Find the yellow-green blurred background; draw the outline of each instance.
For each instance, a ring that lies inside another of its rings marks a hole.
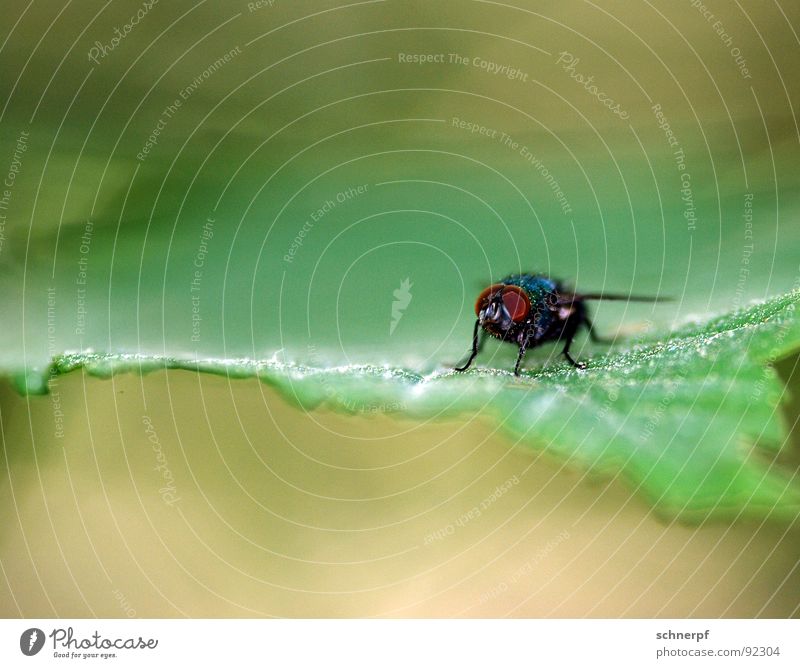
[[[8,5],[0,35],[0,176],[7,182],[0,207],[1,368],[10,376],[43,374],[52,355],[75,350],[225,359],[273,357],[307,364],[375,363],[429,370],[455,363],[469,345],[474,296],[487,283],[511,271],[544,271],[586,290],[672,295],[668,306],[596,304],[594,319],[602,333],[635,332],[646,319],[662,328],[790,290],[798,277],[798,84],[800,10],[794,3],[517,1],[195,2],[133,2]],[[797,616],[799,575],[797,527],[756,522],[689,527],[660,522],[626,484],[585,475],[549,457],[522,451],[479,416],[420,424],[392,414],[352,415],[301,411],[256,381],[176,371],[98,380],[78,372],[52,380],[48,396],[23,395],[5,380],[0,401],[4,455],[0,480],[0,614],[7,616],[739,616]],[[392,329],[394,293],[409,278],[411,297]],[[516,353],[492,348],[491,364],[508,367]],[[531,365],[547,363],[549,349],[530,356]],[[798,412],[789,404],[784,417],[791,426]]]

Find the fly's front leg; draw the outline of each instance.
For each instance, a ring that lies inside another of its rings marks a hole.
[[[485,333],[480,328],[480,320],[478,319],[475,323],[473,334],[473,338],[471,354],[465,364],[460,367],[455,367],[454,370],[459,372],[467,370],[481,349],[485,340]]]
[[[521,341],[514,371],[515,376],[520,376],[520,367],[531,337],[530,333],[520,340]]]

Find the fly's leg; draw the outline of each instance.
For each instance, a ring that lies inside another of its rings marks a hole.
[[[520,366],[523,358],[526,351],[526,345],[522,344],[519,349],[519,351],[514,371],[514,376],[520,376]]]
[[[515,377],[520,375],[520,367],[529,343],[530,336],[526,336],[520,345],[519,351],[515,366],[514,373]]]
[[[476,320],[473,333],[473,338],[471,354],[465,364],[460,367],[455,367],[454,370],[459,372],[467,370],[481,349],[485,340],[485,332],[480,331],[480,320]]]
[[[614,339],[603,337],[597,334],[592,322],[588,317],[584,316],[583,323],[586,327],[588,331],[591,340],[595,343],[606,344],[610,344],[614,343]]]
[[[586,363],[576,361],[570,354],[569,351],[572,341],[575,335],[575,328],[571,328],[570,330],[564,333],[565,343],[562,353],[570,364],[577,369],[586,369]]]

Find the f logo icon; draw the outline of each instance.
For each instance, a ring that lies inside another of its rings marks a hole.
[[[43,631],[37,628],[30,628],[22,633],[20,640],[20,648],[23,654],[27,656],[32,656],[38,653],[42,648],[44,646],[45,638]]]

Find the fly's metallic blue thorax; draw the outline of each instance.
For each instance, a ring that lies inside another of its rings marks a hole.
[[[502,279],[499,283],[518,286],[524,289],[528,295],[532,304],[541,302],[549,296],[558,292],[559,286],[556,282],[546,276],[531,274],[513,274]]]
[[[512,274],[502,279],[500,283],[507,285],[513,285],[521,287],[529,297],[531,305],[531,315],[534,320],[534,327],[537,336],[541,337],[558,323],[558,315],[547,306],[557,298],[560,286],[557,282],[543,275],[529,274]]]

